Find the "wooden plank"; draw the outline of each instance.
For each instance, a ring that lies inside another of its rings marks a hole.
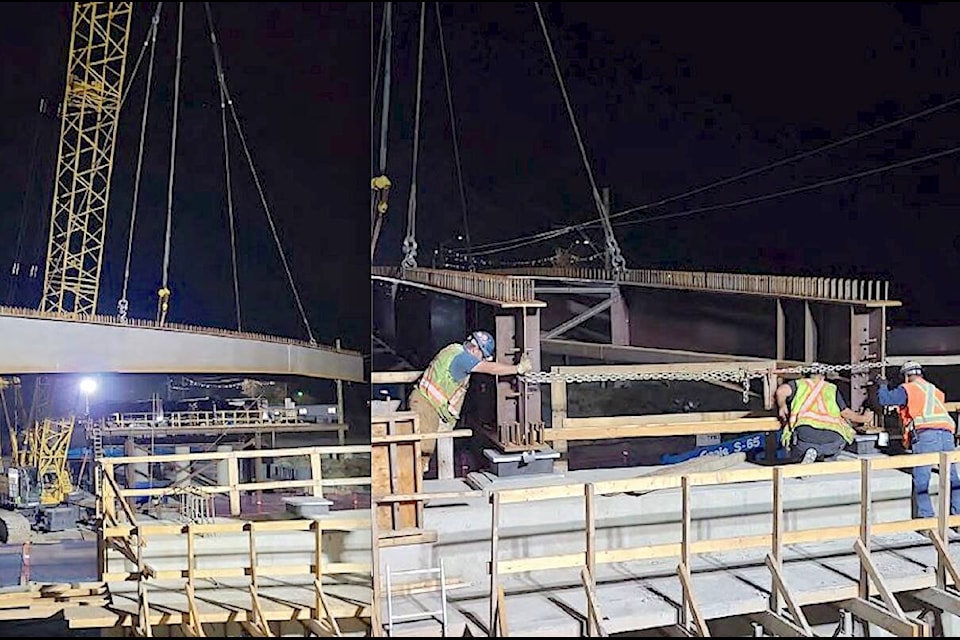
[[[498,585],[497,596],[498,625],[500,633],[499,632],[498,637],[509,637],[509,627],[505,604],[505,593],[502,585]]]
[[[483,498],[485,493],[481,490],[464,490],[462,491],[445,491],[387,495],[376,500],[380,503],[439,500],[451,500],[473,498]]]
[[[872,535],[888,535],[906,532],[922,532],[935,530],[938,525],[938,518],[933,517],[878,523],[871,523]]]
[[[501,587],[499,580],[499,575],[501,571],[499,556],[499,528],[501,495],[495,491],[491,497],[491,538],[489,574],[490,578],[490,612],[488,629],[490,637],[496,637],[498,617],[497,613],[499,609],[497,600],[494,596]]]
[[[185,593],[187,598],[189,619],[188,623],[180,625],[186,630],[191,631],[191,637],[205,637],[197,607],[194,587],[189,581],[185,587]]]
[[[938,554],[938,565],[942,566],[952,579],[954,585],[960,586],[960,572],[948,549],[943,539],[940,535],[934,532],[929,532],[928,534]]]
[[[581,572],[581,580],[585,590],[588,608],[588,637],[608,637],[609,634],[602,622],[603,617],[600,611],[593,575],[588,567],[584,567]]]
[[[858,598],[838,602],[836,606],[850,611],[853,615],[870,624],[877,625],[897,637],[924,637],[923,624],[905,619],[886,610],[873,602]]]
[[[421,544],[428,544],[436,542],[438,538],[438,533],[434,530],[428,531],[421,531],[417,533],[408,533],[404,535],[381,536],[379,540],[379,544],[381,548],[385,548]]]
[[[869,552],[864,545],[862,541],[858,539],[854,544],[854,548],[861,561],[862,565],[865,569],[888,609],[900,619],[906,619],[905,614],[895,596],[888,586],[873,562]]]
[[[762,626],[765,631],[772,637],[814,637],[812,633],[807,633],[800,627],[781,615],[768,610],[763,612],[755,613],[750,615],[751,618]]]
[[[911,592],[911,596],[923,603],[955,616],[960,616],[960,595],[940,588],[934,587]]]
[[[423,372],[421,371],[387,371],[383,372],[371,372],[371,384],[407,384],[417,382]]]
[[[315,451],[323,455],[371,454],[371,445],[332,445],[330,446],[312,446],[295,448],[265,449],[258,450],[253,449],[225,452],[214,451],[201,453],[177,454],[160,454],[152,456],[132,456],[114,457],[109,460],[109,465],[124,464],[196,461],[203,461],[222,460],[232,458],[254,458],[267,457],[276,458],[297,457],[301,458]]]
[[[692,536],[691,491],[689,476],[682,476],[681,481],[681,561],[678,570],[683,587],[683,605],[681,611],[681,623],[684,628],[689,628],[690,626],[693,605],[692,596],[688,597],[688,585],[684,584],[683,571],[690,567]]]
[[[562,473],[567,471],[568,467],[567,453],[568,449],[567,441],[563,437],[566,425],[568,400],[567,395],[567,382],[562,379],[556,379],[551,382],[550,390],[551,420],[551,430],[556,434],[552,444],[555,451],[560,452],[560,459],[554,462],[554,470]],[[556,371],[557,367],[552,367],[551,371]]]
[[[472,429],[456,429],[451,431],[432,433],[419,433],[402,434],[404,433],[380,436],[370,439],[374,446],[382,444],[397,443],[406,443],[421,442],[425,440],[436,440],[448,438],[456,438],[469,437],[473,435]]]
[[[782,574],[780,564],[773,556],[768,554],[765,560],[766,565],[771,572],[772,584],[772,591],[777,593],[782,596],[793,619],[794,626],[798,628],[803,636],[810,637],[814,635],[810,626],[800,605],[788,588],[785,580]],[[772,612],[779,616],[779,609]]]
[[[682,563],[678,566],[677,571],[681,584],[685,606],[688,607],[692,615],[694,626],[698,637],[711,637],[710,631],[695,598],[693,593],[690,574],[687,566]]]
[[[315,615],[318,620],[322,614],[332,631],[334,636],[339,637],[343,635],[335,617],[332,612],[323,589],[323,586],[320,579],[315,579],[314,586],[318,606]]]
[[[561,433],[553,428],[545,429],[543,437],[546,442],[554,441],[562,437],[567,441],[618,439],[641,437],[667,437],[712,434],[725,434],[755,432],[773,432],[781,429],[778,418],[768,417],[766,418],[747,418],[735,420],[712,422],[671,423],[653,424],[626,424],[615,426],[603,426],[595,422],[611,420],[607,418],[568,418]]]
[[[592,637],[599,632],[600,625],[598,621],[600,617],[595,606],[596,602],[593,578],[596,574],[596,538],[595,521],[596,517],[594,488],[592,484],[585,484],[585,518],[586,540],[586,565],[581,574],[586,591],[588,607],[588,636]]]
[[[261,607],[259,596],[257,588],[254,584],[250,584],[249,589],[251,600],[253,620],[242,624],[253,635],[260,637],[274,637],[267,620]]]
[[[567,418],[573,421],[570,426],[588,426],[611,427],[620,426],[701,423],[735,421],[745,419],[768,418],[773,417],[768,412],[750,411],[722,411],[718,412],[699,412],[637,415],[633,416],[601,416],[585,418]]]

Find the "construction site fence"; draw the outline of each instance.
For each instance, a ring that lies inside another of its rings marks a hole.
[[[816,542],[820,543],[850,539],[857,540],[869,551],[871,536],[915,532],[935,532],[941,541],[946,540],[949,528],[960,526],[960,515],[950,515],[950,473],[944,471],[960,458],[960,451],[946,453],[913,454],[877,458],[798,465],[657,476],[532,488],[495,490],[491,496],[491,558],[488,568],[491,581],[491,629],[497,620],[496,597],[501,588],[500,576],[560,569],[584,569],[595,579],[597,565],[650,560],[660,558],[678,558],[682,566],[689,568],[692,555],[766,548],[775,562],[780,563],[784,546]],[[500,509],[503,505],[575,498],[584,498],[583,525],[583,547],[576,552],[556,555],[510,558],[499,558]],[[644,545],[630,548],[598,549],[596,533],[596,499],[600,496],[628,493],[632,494],[678,488],[681,505],[680,540],[672,543]],[[771,532],[758,535],[693,540],[691,494],[695,487],[730,485],[770,481],[772,494]],[[860,480],[859,500],[860,524],[786,531],[783,509],[784,478],[858,474]],[[940,465],[937,517],[908,519],[877,523],[872,521],[871,476],[876,471],[929,466]],[[941,556],[937,572],[942,574],[944,560]]]
[[[44,311],[33,309],[17,307],[0,306],[0,316],[62,321],[101,325],[181,332],[289,345],[349,355],[360,356],[359,352],[313,343],[299,339],[249,332],[166,322],[162,324],[149,320],[129,318],[123,320],[115,316],[70,314]]]

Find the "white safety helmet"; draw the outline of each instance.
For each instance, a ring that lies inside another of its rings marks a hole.
[[[901,366],[900,371],[901,375],[905,378],[912,375],[922,375],[922,369],[921,365],[917,362],[913,361],[907,361]]]

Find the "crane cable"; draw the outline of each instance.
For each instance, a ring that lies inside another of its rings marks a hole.
[[[440,6],[439,2],[434,4],[439,36],[439,40],[450,119],[451,133],[462,213],[462,220],[467,251],[471,250],[472,244],[468,220],[468,212],[463,178],[462,163],[459,146],[459,136],[454,107],[448,62],[444,39]],[[472,271],[473,262],[471,259],[470,263]]]
[[[225,75],[218,77],[224,95],[229,106],[232,119],[236,129],[249,168],[262,205],[289,284],[303,323],[307,333],[310,344],[316,345],[317,343],[311,328],[290,268],[271,212],[246,140]],[[219,43],[213,45],[219,49]],[[210,29],[213,29],[212,20]]]
[[[401,264],[402,269],[412,269],[417,267],[416,214],[417,177],[422,95],[423,65],[425,19],[425,2],[421,2],[420,7],[419,45],[418,60],[418,71],[416,93],[416,101],[411,183],[408,200],[407,223],[407,233],[402,246],[404,257]]]
[[[160,326],[164,326],[169,306],[169,300],[171,293],[168,286],[169,282],[169,269],[172,226],[173,193],[174,185],[176,147],[178,127],[180,84],[182,61],[183,17],[184,8],[183,1],[179,3],[177,49],[175,79],[174,100],[172,124],[169,178],[168,176],[167,211],[163,261],[162,284],[158,292],[158,305],[157,322]]]
[[[742,172],[719,180],[650,202],[623,210],[609,216],[613,219],[654,208],[699,194],[801,160],[868,137],[877,133],[897,127],[908,122],[928,116],[955,106],[960,105],[960,96],[945,102],[843,138]],[[590,227],[596,224],[595,219],[587,222],[572,224],[562,228],[483,244],[476,246],[474,255],[483,255],[487,253],[494,253],[498,251],[480,251],[497,247],[517,248],[531,243],[530,240],[538,241],[552,239],[583,228]]]
[[[227,122],[226,95],[223,88],[225,84],[223,80],[224,72],[216,35],[213,25],[212,15],[209,3],[205,1],[204,5],[216,69],[220,99],[222,132],[224,149],[225,179],[231,252],[237,330],[242,332],[242,322],[240,297],[234,209],[233,205],[231,171]]]
[[[387,149],[387,140],[389,116],[391,78],[392,24],[392,3],[386,2],[384,10],[384,15],[381,32],[381,51],[385,52],[383,100],[381,111],[379,162],[379,175],[371,180],[372,199],[371,204],[372,231],[370,255],[372,263],[383,222],[388,209],[387,197],[392,184],[386,175]],[[371,115],[372,127],[375,122],[374,104],[377,84],[376,80],[379,76],[380,54],[378,53],[377,66],[374,72],[374,91],[371,103]],[[372,140],[377,138],[373,135]]]
[[[601,198],[576,119],[568,95],[563,78],[543,16],[538,2],[533,2],[539,20],[564,101],[577,141],[581,155],[590,183],[594,200],[597,207],[605,235],[607,252],[610,258],[610,264],[614,274],[618,275],[623,273],[626,269],[626,263],[618,244],[611,224],[608,210]]]
[[[26,181],[24,189],[21,207],[21,215],[18,230],[14,258],[12,262],[7,292],[7,304],[15,307],[19,280],[21,273],[21,265],[25,232],[29,222],[27,214],[29,201],[29,195],[33,186],[37,180],[36,175],[38,171],[38,149],[46,102],[45,98],[41,98],[39,108],[38,118],[35,126],[31,149]]]
[[[142,173],[144,150],[148,117],[148,109],[151,92],[155,58],[156,42],[162,4],[159,2],[151,21],[151,27],[144,48],[149,44],[150,48],[150,55],[148,66],[142,118],[136,171],[134,183],[133,203],[131,209],[131,217],[125,261],[122,293],[117,305],[118,318],[122,322],[126,322],[129,305],[127,297],[130,274],[132,251]]]

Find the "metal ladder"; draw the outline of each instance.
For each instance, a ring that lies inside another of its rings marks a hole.
[[[95,461],[103,457],[103,447],[102,432],[100,426],[95,423],[92,428],[92,438],[94,463]]]
[[[439,615],[441,627],[441,637],[447,637],[447,596],[443,560],[441,559],[437,568],[397,571],[392,573],[388,564],[386,568],[387,619],[385,623],[386,635],[392,637],[395,623],[434,619]],[[440,589],[440,609],[432,611],[425,611],[394,616],[393,611],[393,591],[392,576],[431,575],[439,575]]]

